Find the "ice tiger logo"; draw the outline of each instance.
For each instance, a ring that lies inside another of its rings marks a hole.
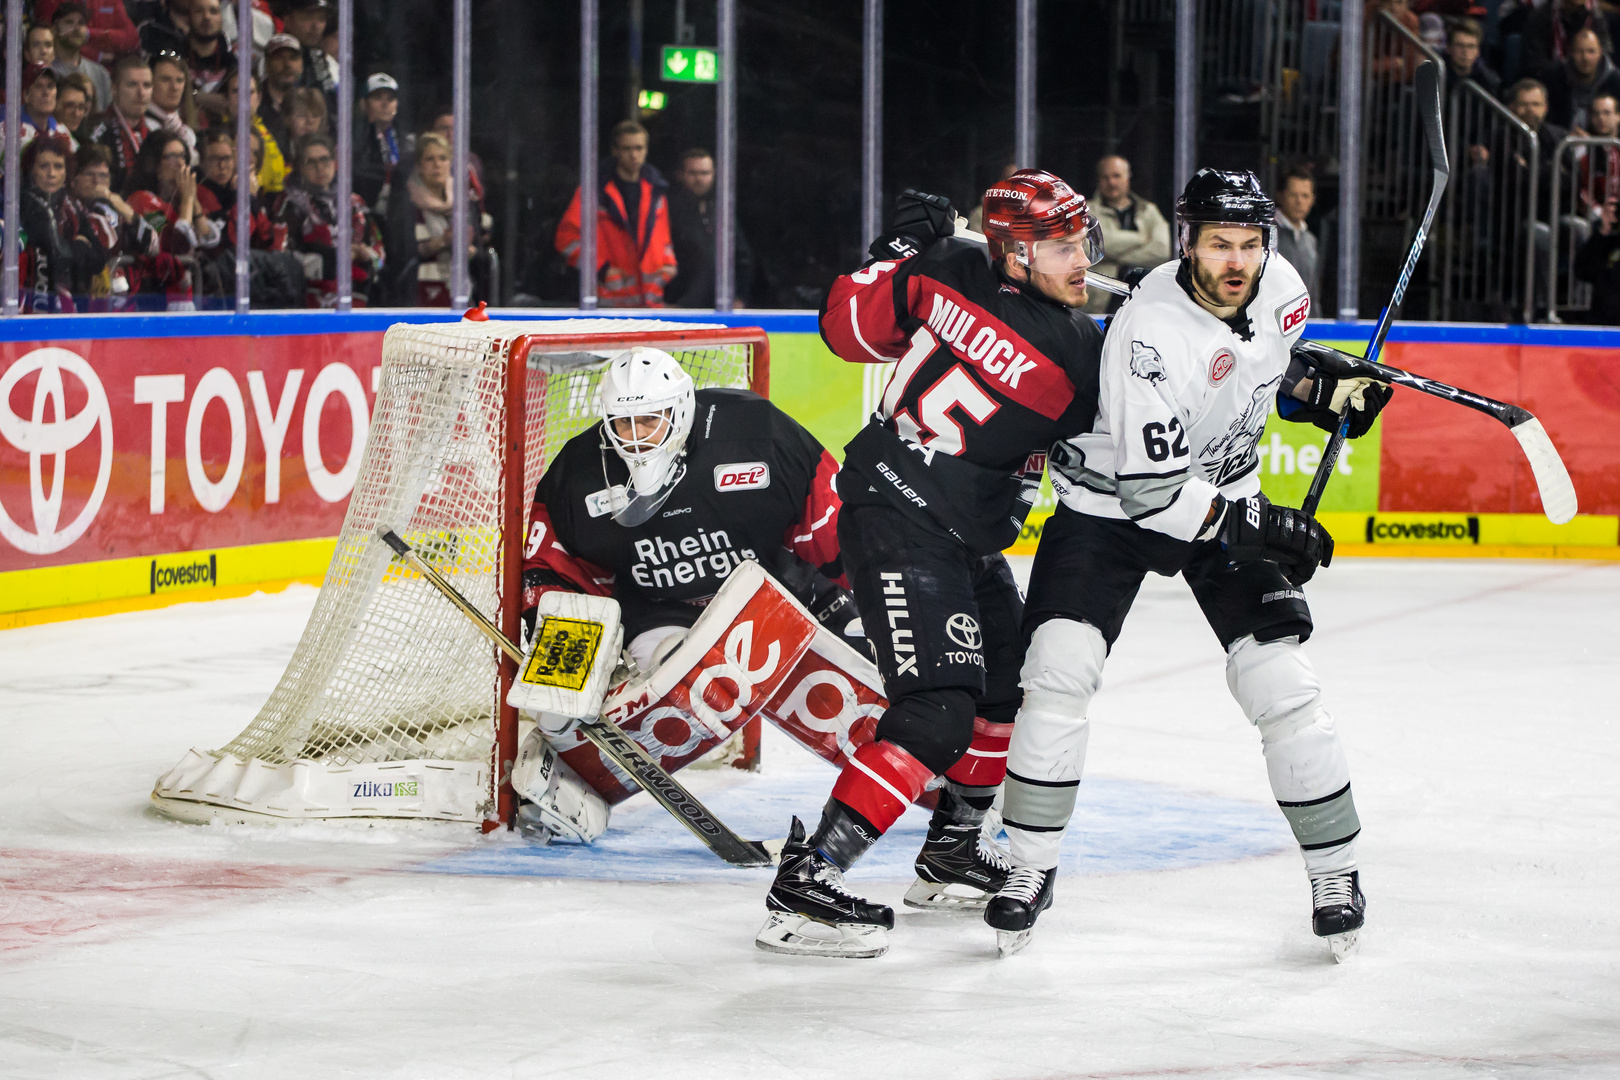
[[[1162,357],[1156,349],[1142,342],[1133,340],[1131,346],[1130,370],[1134,376],[1155,384],[1167,379]]]

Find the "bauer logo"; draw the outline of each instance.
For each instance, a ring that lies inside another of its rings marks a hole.
[[[521,675],[521,681],[528,684],[578,691],[583,688],[590,674],[603,634],[603,626],[596,622],[548,616],[544,620],[537,634],[533,651]]]
[[[1480,519],[1474,515],[1443,515],[1411,514],[1396,517],[1381,515],[1368,515],[1365,527],[1365,542],[1369,544],[1382,543],[1427,543],[1480,544]]]
[[[150,562],[149,583],[149,594],[185,589],[218,586],[217,553],[188,553],[183,555],[155,558]]]
[[[1310,307],[1310,297],[1306,295],[1283,304],[1275,311],[1281,333],[1286,336],[1298,329],[1302,329],[1308,318]]]
[[[719,492],[729,492],[764,489],[770,485],[770,473],[766,462],[751,462],[724,464],[714,467],[714,487]]]

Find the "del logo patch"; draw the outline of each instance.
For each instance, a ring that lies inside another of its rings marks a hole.
[[[1235,357],[1229,349],[1221,349],[1216,353],[1211,362],[1209,373],[1209,380],[1211,385],[1219,386],[1235,367]]]
[[[592,668],[603,634],[603,625],[592,621],[547,616],[540,626],[533,651],[520,677],[524,683],[574,691],[582,690]]]
[[[1310,299],[1308,294],[1303,295],[1280,306],[1276,311],[1276,315],[1281,333],[1285,336],[1304,327],[1310,311]]]
[[[725,464],[717,466],[714,471],[714,487],[719,492],[726,492],[762,489],[769,486],[770,480],[768,465],[762,461]]]

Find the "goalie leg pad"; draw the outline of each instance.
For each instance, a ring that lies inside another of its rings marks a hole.
[[[513,771],[512,781],[515,792],[527,802],[525,817],[538,820],[548,831],[559,838],[588,843],[599,837],[609,824],[610,809],[606,801],[557,756],[537,730],[531,731],[521,747]]]
[[[1323,701],[1320,682],[1296,637],[1260,643],[1248,636],[1235,641],[1228,651],[1227,678],[1231,693],[1260,732],[1272,790],[1303,851],[1309,872],[1314,875],[1346,871],[1355,868],[1354,844],[1360,825],[1350,788],[1347,762],[1331,715]]]
[[[1057,867],[1060,842],[1073,813],[1089,738],[1088,708],[1099,684],[1108,646],[1101,632],[1091,624],[1067,619],[1049,619],[1034,629],[1023,670],[1024,703],[1010,737],[1003,815],[1011,859],[1014,866],[1048,870]]]

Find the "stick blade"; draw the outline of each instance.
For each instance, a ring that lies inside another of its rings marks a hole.
[[[1578,509],[1576,492],[1559,454],[1538,419],[1531,417],[1509,428],[1519,442],[1530,465],[1542,500],[1545,516],[1555,524],[1563,524],[1573,519]]]

